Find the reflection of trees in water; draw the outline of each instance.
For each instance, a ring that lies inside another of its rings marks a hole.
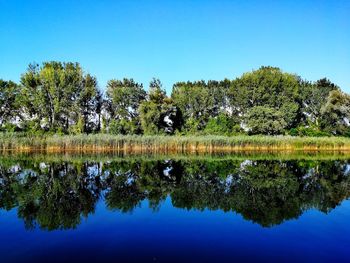
[[[279,224],[286,220],[300,216],[306,209],[315,208],[327,213],[350,195],[349,167],[346,161],[280,161],[276,160],[238,161],[231,160],[209,161],[176,161],[172,160],[162,161],[124,161],[100,163],[88,162],[53,162],[45,163],[22,161],[14,163],[10,161],[0,165],[0,208],[8,210],[17,207],[19,217],[24,220],[26,227],[32,228],[37,225],[46,230],[73,228],[79,225],[82,218],[94,212],[97,201],[103,196],[108,209],[124,212],[130,212],[144,200],[148,200],[151,208],[156,211],[167,196],[170,196],[174,207],[200,210],[204,209],[230,211],[241,214],[245,218],[266,227]]]
[[[2,202],[9,189],[13,190],[11,204],[18,207],[18,216],[23,219],[27,228],[34,228],[36,223],[41,227],[49,230],[70,228],[75,227],[81,222],[81,216],[86,217],[94,211],[95,204],[99,197],[100,189],[99,177],[93,175],[95,174],[88,169],[94,167],[86,163],[79,164],[57,163],[52,163],[48,164],[41,163],[29,165],[30,167],[22,167],[21,163],[17,168],[20,172],[9,174],[5,172],[6,180],[1,183],[0,197],[1,207],[7,208]],[[4,177],[2,172],[1,177]]]

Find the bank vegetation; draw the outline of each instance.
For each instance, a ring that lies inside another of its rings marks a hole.
[[[215,135],[201,136],[190,136],[136,135],[85,134],[73,135],[32,135],[16,133],[4,133],[0,135],[0,147],[3,152],[9,151],[26,152],[104,152],[127,153],[150,153],[154,154],[161,153],[213,153],[243,151],[350,151],[350,138],[340,137],[308,137],[286,136],[270,136],[256,135],[252,136],[242,135],[228,137]]]

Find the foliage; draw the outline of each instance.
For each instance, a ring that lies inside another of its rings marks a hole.
[[[345,134],[349,135],[350,133],[349,120],[350,122],[350,96],[344,93],[339,90],[334,90],[330,92],[325,105],[321,109],[321,126],[324,130],[329,132],[335,135],[345,135]]]
[[[19,103],[18,99],[19,95],[19,88],[17,84],[11,81],[5,81],[1,79],[0,80],[0,127],[8,122],[14,118],[15,118],[18,113],[19,107]]]
[[[277,133],[279,133],[286,127],[292,128],[298,121],[299,99],[299,78],[295,75],[282,72],[279,68],[271,67],[262,67],[255,71],[243,74],[243,76],[233,81],[231,92],[230,100],[239,115],[242,116],[242,121],[248,121],[252,122],[255,120],[249,120],[249,116],[254,117],[258,113],[256,109],[261,109],[271,117],[274,115],[276,116],[272,118],[278,118],[278,115],[283,115],[283,120],[276,121],[280,124],[276,123]],[[265,131],[267,129],[263,127],[257,128],[261,131]],[[261,113],[259,118],[264,118]],[[267,124],[261,123],[262,127]],[[260,125],[257,122],[255,124]]]
[[[141,124],[144,134],[148,135],[157,134],[172,134],[181,129],[182,123],[182,113],[179,108],[174,105],[171,98],[167,98],[165,90],[163,90],[161,82],[157,79],[153,79],[150,83],[149,92],[149,96],[148,100],[142,102],[139,108]]]
[[[223,82],[212,81],[204,82],[206,81],[190,82],[179,82],[174,84],[171,97],[175,105],[180,109],[183,114],[185,123],[192,123],[191,119],[195,119],[198,123],[197,130],[201,130],[204,129],[210,117],[215,117],[222,111],[226,110],[226,101],[225,97],[228,87],[228,80],[221,81]]]
[[[122,134],[122,135],[138,133],[137,130],[139,127],[138,128],[138,123],[125,119],[119,119],[115,120],[112,120],[109,125],[109,133],[117,135],[118,134]]]
[[[213,118],[210,118],[204,130],[205,133],[208,134],[225,135],[229,135],[233,133],[233,128],[234,130],[235,123],[231,117],[226,114],[222,113],[220,113],[217,117]]]
[[[192,117],[188,117],[184,125],[184,130],[185,134],[196,134],[200,128],[201,124],[200,121]]]
[[[115,80],[115,79],[108,81],[107,86],[106,97],[108,105],[109,110],[112,118],[127,119],[135,119],[138,115],[138,109],[139,105],[146,97],[146,93],[143,88],[142,84],[140,84],[131,79],[124,78],[123,80]]]
[[[257,106],[252,108],[248,113],[247,118],[247,124],[250,134],[261,134],[274,135],[283,133],[283,132],[287,125],[287,123],[284,119],[282,114],[280,111],[273,108],[262,106]]]
[[[290,129],[289,134],[290,135],[294,136],[309,137],[321,137],[330,136],[330,134],[328,132],[319,130],[317,127],[312,127],[298,126],[300,127]]]
[[[339,90],[339,87],[338,87],[327,79],[325,78],[319,80],[315,83],[303,82],[301,91],[302,103],[302,111],[308,122],[310,122],[318,127],[319,127],[320,123],[320,118],[322,114],[321,110],[330,92],[335,90]]]
[[[75,125],[71,125],[69,128],[69,133],[72,134],[80,134],[84,132],[85,128],[86,127],[84,118],[80,117],[79,118],[76,124]]]
[[[142,134],[149,135],[155,134],[210,135],[236,135],[241,133],[270,135],[285,134],[296,136],[346,136],[350,136],[349,105],[349,95],[341,92],[339,87],[326,78],[313,82],[307,81],[294,74],[287,73],[278,68],[265,66],[247,73],[233,80],[225,79],[221,81],[209,80],[178,82],[173,85],[171,94],[169,98],[160,80],[153,78],[149,84],[148,93],[144,90],[143,85],[130,78],[108,80],[106,92],[102,93],[99,89],[96,77],[85,73],[79,63],[50,61],[42,64],[30,64],[28,68],[21,76],[20,85],[10,81],[0,80],[0,130],[11,132],[23,131],[32,134],[52,133],[61,134],[95,133],[99,132],[124,135]]]
[[[84,75],[83,70],[78,63],[63,63],[54,61],[43,63],[42,67],[36,64],[29,65],[28,70],[21,77],[21,99],[23,103],[22,118],[34,120],[42,127],[51,131],[56,131],[60,130],[64,132],[68,131],[70,125],[76,125],[82,115],[84,119],[84,126],[83,130],[86,132],[91,131],[91,127],[88,128],[89,122],[89,118],[96,113],[98,103],[96,99],[98,92],[96,79],[89,74]]]
[[[166,97],[166,93],[160,80],[158,79],[153,78],[149,86],[149,100],[154,103],[157,104],[162,104],[164,100]]]
[[[102,105],[103,101],[101,91],[97,87],[97,79],[89,74],[84,77],[82,84],[83,88],[78,98],[78,107],[77,111],[79,114],[78,121],[84,124],[83,125],[81,132],[86,132],[99,131],[100,127],[100,117]],[[96,115],[99,120],[94,122]]]

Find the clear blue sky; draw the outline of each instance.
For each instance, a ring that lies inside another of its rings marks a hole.
[[[256,69],[263,65],[277,66],[288,72],[296,73],[310,80],[316,80],[325,76],[329,78],[344,90],[350,93],[350,0],[321,1],[292,1],[207,1],[201,0],[148,1],[144,0],[106,1],[71,0],[61,1],[0,0],[0,78],[18,81],[20,74],[24,72],[30,62],[39,62],[55,60],[80,62],[86,72],[92,73],[98,78],[100,87],[104,89],[107,80],[114,78],[131,77],[147,86],[152,77],[160,78],[169,92],[173,83],[177,81],[187,80],[235,78],[244,72]]]

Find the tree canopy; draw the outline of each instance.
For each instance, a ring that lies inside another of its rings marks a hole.
[[[169,97],[160,79],[152,78],[146,91],[142,85],[131,78],[109,80],[104,93],[99,89],[96,77],[84,71],[79,63],[51,61],[40,65],[31,63],[21,77],[19,85],[11,81],[0,80],[0,130],[7,131],[70,133],[80,133],[103,132],[117,134],[215,134],[223,135],[252,134],[276,135],[281,134],[317,136],[350,135],[349,115],[350,111],[349,95],[341,91],[339,87],[326,78],[313,82],[305,80],[295,74],[286,73],[276,67],[265,66],[247,73],[235,79],[177,82],[173,86]]]

